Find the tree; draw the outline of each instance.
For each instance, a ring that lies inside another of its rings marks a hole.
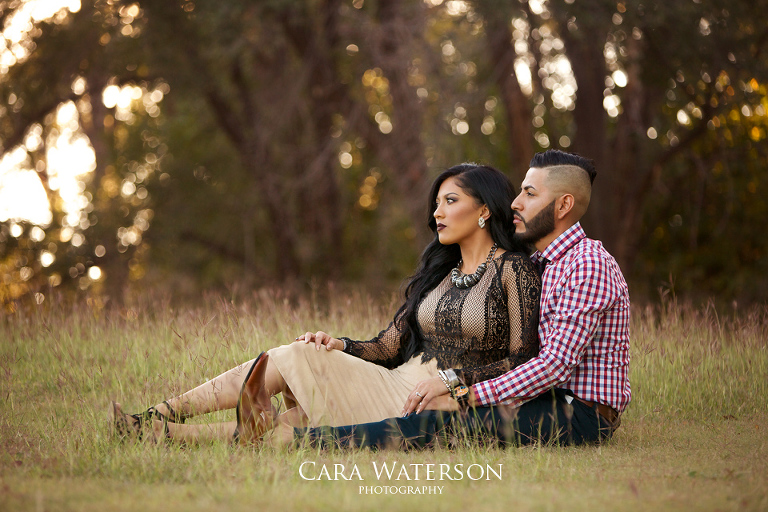
[[[0,81],[5,111],[0,116],[0,136],[6,154],[20,156],[21,166],[37,174],[51,204],[51,224],[39,226],[13,218],[0,223],[0,264],[5,274],[0,301],[43,296],[52,283],[110,297],[118,304],[127,286],[169,286],[178,292],[235,285],[245,287],[312,279],[364,279],[374,283],[406,275],[429,234],[422,228],[430,207],[423,202],[432,174],[459,161],[473,160],[498,166],[519,183],[533,152],[556,146],[595,158],[599,172],[586,225],[589,234],[602,239],[634,281],[656,286],[678,273],[696,277],[676,279],[677,286],[737,294],[765,264],[766,243],[748,221],[763,213],[761,173],[766,132],[766,29],[759,22],[763,1],[733,5],[717,0],[699,0],[682,4],[596,0],[442,2],[438,0],[216,2],[212,0],[153,2],[98,0],[34,23]],[[53,150],[62,136],[88,147],[93,166],[82,176],[77,208],[57,190]],[[738,227],[738,266],[717,240]],[[23,9],[18,2],[2,10],[4,24]]]
[[[586,224],[592,234],[604,241],[626,271],[640,277],[655,268],[653,283],[667,278],[658,271],[683,272],[693,266],[700,276],[743,274],[743,270],[727,264],[716,271],[704,271],[707,259],[695,250],[713,226],[723,235],[722,219],[706,216],[702,205],[718,201],[716,188],[711,186],[725,166],[756,190],[756,170],[749,162],[765,159],[763,123],[765,118],[766,49],[768,29],[758,21],[766,6],[764,2],[737,3],[699,0],[685,3],[560,0],[544,4],[524,3],[512,17],[527,24],[527,52],[518,52],[531,67],[532,97],[541,108],[541,128],[549,137],[536,139],[541,148],[567,137],[566,148],[595,159],[599,174]],[[660,218],[656,195],[663,190],[663,198],[688,197],[690,188],[698,191],[685,223],[690,222],[688,248],[667,247],[686,265],[665,265],[666,254],[654,252],[648,237],[664,237],[671,224],[681,222],[679,213]],[[550,64],[560,51],[571,62],[576,88],[573,102],[557,107],[545,98],[563,84],[553,80]],[[756,271],[752,265],[765,257],[765,245],[742,231],[751,263],[747,274]],[[506,101],[509,121],[520,123],[519,132],[531,127],[527,118],[515,113],[518,103]],[[479,12],[498,13],[498,2],[477,0]],[[711,287],[699,280],[694,286],[712,290],[724,288],[722,282]],[[488,34],[499,32],[498,23],[488,18]],[[757,200],[748,210],[762,211],[762,202]],[[503,87],[511,87],[519,98],[518,85],[508,81]],[[494,60],[504,63],[501,50],[497,49]],[[495,45],[501,48],[503,37],[495,37]],[[733,123],[744,125],[734,132]],[[520,33],[510,44],[526,36]],[[725,287],[737,294],[734,286]]]

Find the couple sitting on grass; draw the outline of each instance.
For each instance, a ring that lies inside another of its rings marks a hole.
[[[536,442],[570,444],[596,443],[611,437],[631,397],[628,378],[630,306],[627,285],[617,264],[598,242],[587,238],[579,223],[587,209],[596,172],[591,161],[577,155],[551,150],[534,156],[518,197],[507,177],[493,168],[465,163],[446,170],[435,181],[430,192],[428,224],[434,235],[406,289],[405,300],[389,326],[368,342],[333,337],[323,332],[305,333],[292,344],[278,347],[187,392],[134,415],[123,413],[119,404],[112,403],[112,423],[121,436],[196,442],[217,438],[249,443],[291,444],[305,438],[322,445],[414,448],[430,446],[459,437],[516,445]],[[236,408],[237,422],[202,424],[183,424],[192,415]],[[271,397],[281,392],[287,409],[279,415],[272,405]]]

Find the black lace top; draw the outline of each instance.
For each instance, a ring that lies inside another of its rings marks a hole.
[[[422,363],[437,359],[438,369],[453,368],[461,380],[469,385],[496,377],[538,355],[538,321],[541,284],[535,269],[528,257],[522,254],[506,252],[494,260],[478,283],[467,289],[459,289],[453,285],[449,275],[423,299],[418,308],[418,321],[421,333]],[[401,353],[400,332],[394,321],[373,339],[366,341],[356,341],[344,338],[347,353],[392,369],[405,362]]]

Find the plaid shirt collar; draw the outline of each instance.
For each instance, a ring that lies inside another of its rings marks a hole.
[[[535,251],[531,256],[532,261],[537,262],[543,258],[550,262],[556,262],[561,258],[574,246],[580,241],[587,237],[579,222],[577,222],[565,231],[546,247],[544,251]]]

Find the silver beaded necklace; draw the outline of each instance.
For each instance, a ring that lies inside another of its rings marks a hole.
[[[451,271],[451,281],[458,289],[466,289],[473,286],[479,282],[486,271],[492,260],[499,245],[495,243],[492,248],[485,262],[480,264],[474,273],[470,274],[465,274],[459,270],[463,264],[463,260],[460,260],[456,268]]]

